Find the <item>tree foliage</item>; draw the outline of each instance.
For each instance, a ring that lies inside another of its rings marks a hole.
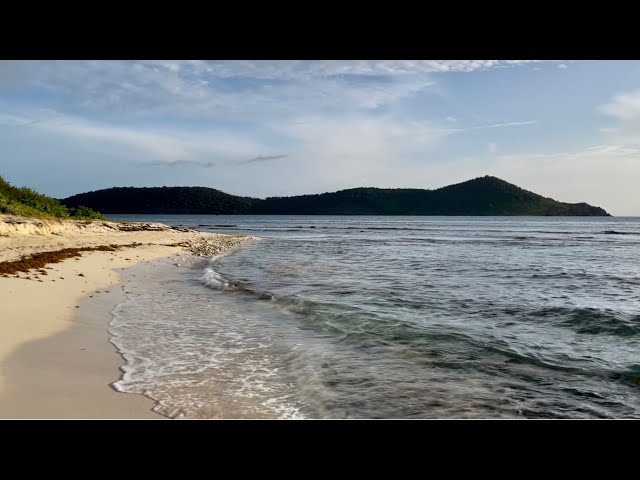
[[[14,187],[0,176],[0,213],[18,215],[30,217],[45,218],[90,219],[105,219],[102,215],[88,207],[84,206],[79,206],[76,208],[65,206],[60,201],[39,193],[28,187]]]
[[[330,193],[260,199],[230,195],[218,190],[203,187],[113,188],[76,195],[62,201],[68,206],[75,207],[81,203],[106,213],[227,214],[374,215],[574,215],[598,216],[608,215],[603,209],[583,203],[573,204],[559,202],[528,191],[495,177],[486,176],[434,190],[406,189],[356,188]]]
[[[251,212],[251,207],[258,200],[247,197],[234,196],[214,189],[202,187],[144,187],[140,188],[130,187],[115,187],[76,195],[63,200],[64,205],[75,207],[81,204],[88,205],[104,213],[152,214],[156,213],[171,214],[245,214]]]

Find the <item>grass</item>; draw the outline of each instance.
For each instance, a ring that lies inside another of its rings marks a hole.
[[[92,220],[96,219],[105,220],[107,219],[99,213],[87,207],[81,206],[74,208],[67,207],[55,199],[39,193],[28,187],[23,187],[19,188],[12,185],[0,176],[0,214],[6,214],[45,219],[65,219]]]

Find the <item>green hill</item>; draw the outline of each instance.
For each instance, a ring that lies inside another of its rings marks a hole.
[[[104,213],[161,214],[242,214],[250,213],[253,204],[258,200],[251,198],[232,195],[214,189],[203,187],[116,187],[75,195],[61,201],[66,205],[73,207],[80,205],[88,205]]]
[[[604,209],[583,203],[571,204],[561,202],[535,194],[495,177],[486,176],[434,190],[406,189],[357,188],[330,193],[261,199],[231,195],[211,188],[199,187],[113,188],[75,195],[61,201],[68,206],[76,209],[79,205],[87,205],[104,213],[171,214],[267,214],[346,215],[535,215],[558,216],[605,216],[609,215]]]
[[[495,177],[486,176],[435,190],[359,188],[324,194],[269,198],[256,204],[254,209],[255,213],[300,214],[406,215],[581,215],[593,216],[608,215],[603,209],[591,206],[585,203],[573,204],[559,202],[528,191]]]
[[[7,214],[48,219],[58,218],[65,219],[80,219],[84,220],[99,219],[106,219],[100,214],[85,206],[69,207],[62,204],[57,200],[37,192],[30,188],[26,187],[19,188],[15,187],[0,177],[0,214]]]

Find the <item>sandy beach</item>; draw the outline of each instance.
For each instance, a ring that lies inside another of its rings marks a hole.
[[[4,275],[0,274],[0,418],[164,418],[151,410],[155,402],[141,395],[117,392],[110,385],[119,378],[124,360],[109,341],[108,326],[113,308],[127,299],[121,283],[121,271],[135,265],[168,262],[177,264],[190,256],[185,247],[189,243],[206,241],[220,251],[240,243],[245,238],[176,229],[159,224],[123,224],[108,222],[45,221],[0,215],[0,267],[4,266]],[[26,272],[7,273],[10,263],[35,254],[70,248],[96,247],[108,245],[111,251],[85,251],[76,256]]]

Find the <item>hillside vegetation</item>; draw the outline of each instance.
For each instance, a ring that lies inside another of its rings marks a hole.
[[[73,207],[83,204],[105,213],[170,214],[244,214],[251,213],[251,208],[257,199],[232,195],[214,189],[202,187],[115,187],[107,189],[80,194],[61,200],[64,204]]]
[[[32,189],[27,187],[16,188],[1,177],[0,178],[0,214],[8,214],[47,219],[79,219],[83,220],[100,219],[105,219],[104,216],[88,207],[79,205],[75,207],[69,207],[63,204],[58,200],[39,193]]]
[[[105,213],[170,214],[237,214],[330,215],[493,215],[606,216],[607,212],[601,208],[582,203],[572,204],[560,202],[533,193],[495,177],[486,176],[434,190],[406,189],[357,188],[330,193],[261,199],[231,195],[214,189],[202,187],[114,188],[79,194],[66,199],[62,202],[71,207],[86,205]]]

